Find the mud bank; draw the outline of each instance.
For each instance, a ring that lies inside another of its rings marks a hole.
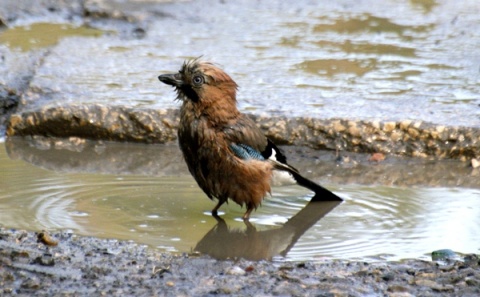
[[[411,260],[396,262],[366,263],[332,260],[316,263],[307,262],[297,263],[278,263],[265,261],[255,262],[238,259],[219,261],[193,253],[178,255],[161,253],[130,242],[76,236],[68,232],[58,232],[48,235],[29,232],[0,229],[0,284],[2,296],[18,295],[53,296],[131,295],[137,296],[317,296],[477,296],[480,292],[480,269],[478,256],[467,255],[458,260],[452,260],[440,263],[427,261]]]

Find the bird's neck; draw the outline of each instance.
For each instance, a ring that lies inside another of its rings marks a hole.
[[[236,105],[236,93],[234,88],[217,88],[219,87],[206,90],[206,92],[201,95],[198,102],[197,102],[192,105],[196,118],[203,117],[209,121],[212,126],[221,126],[234,120],[240,116],[240,113]]]

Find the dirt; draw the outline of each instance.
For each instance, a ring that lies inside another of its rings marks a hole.
[[[0,229],[0,295],[5,296],[147,296],[299,296],[478,296],[480,292],[480,275],[479,260],[476,255],[465,255],[462,259],[441,262],[412,260],[397,262],[376,262],[372,263],[326,259],[321,262],[293,262],[249,261],[241,259],[217,260],[193,252],[189,254],[179,254],[162,253],[131,242],[78,236],[70,232],[55,232],[50,234],[13,230]]]

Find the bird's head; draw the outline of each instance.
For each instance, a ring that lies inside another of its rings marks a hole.
[[[184,101],[189,101],[195,104],[201,105],[222,104],[236,104],[236,95],[237,85],[229,75],[212,63],[197,59],[185,61],[178,73],[170,74],[163,74],[158,77],[161,82],[175,87],[178,94],[177,99]]]

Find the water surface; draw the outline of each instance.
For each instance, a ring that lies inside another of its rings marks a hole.
[[[324,258],[355,259],[381,259],[426,258],[432,250],[446,248],[465,253],[478,253],[480,248],[480,206],[480,187],[447,187],[422,185],[422,181],[412,185],[398,186],[389,185],[388,177],[381,179],[382,172],[369,185],[348,182],[351,176],[342,179],[340,173],[335,183],[329,172],[313,172],[315,167],[322,168],[322,163],[331,163],[335,156],[316,161],[309,156],[295,156],[295,165],[344,199],[340,205],[325,203],[306,206],[313,195],[306,190],[293,186],[273,188],[273,193],[252,216],[250,227],[240,220],[244,210],[232,202],[221,208],[222,221],[218,221],[209,214],[214,205],[197,186],[188,173],[176,146],[125,144],[99,142],[70,145],[66,141],[55,145],[43,145],[21,142],[0,149],[0,214],[2,227],[33,230],[52,230],[69,229],[82,235],[132,240],[166,251],[181,252],[200,251],[219,258],[238,256],[255,259],[262,258],[288,260],[320,260]],[[479,174],[470,169],[470,173],[457,171],[457,174]],[[404,175],[423,175],[418,170]],[[308,167],[302,165],[315,163],[319,165]]]

